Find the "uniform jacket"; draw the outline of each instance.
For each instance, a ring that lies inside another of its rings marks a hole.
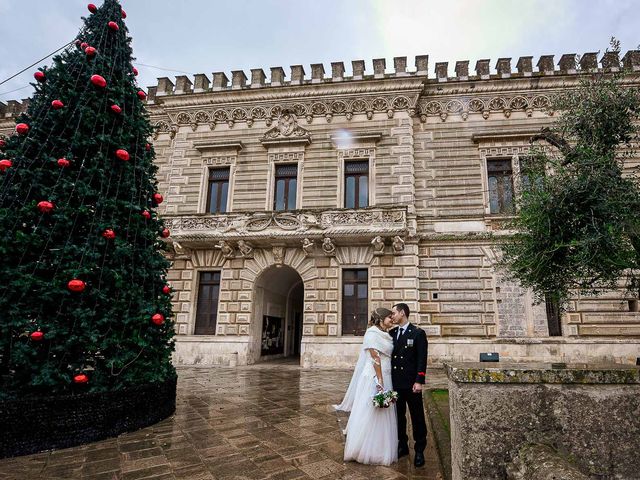
[[[389,331],[393,339],[394,347],[391,360],[392,370],[392,381],[394,390],[401,389],[411,389],[414,383],[425,384],[425,379],[428,345],[426,334],[421,328],[409,323],[403,335],[397,340],[397,327]]]

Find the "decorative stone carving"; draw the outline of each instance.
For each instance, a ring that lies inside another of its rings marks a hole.
[[[330,237],[325,237],[323,240],[322,245],[322,249],[326,255],[331,255],[329,256],[335,255],[336,248],[334,243],[333,242]]]
[[[242,215],[235,218],[228,219],[228,224],[223,227],[223,232],[227,233],[234,230],[240,233],[246,232],[246,226],[248,222],[251,217],[248,215]]]
[[[352,118],[354,113],[366,113],[368,119],[372,119],[374,112],[386,112],[391,119],[398,111],[407,111],[412,116],[417,113],[418,90],[410,94],[386,94],[373,96],[359,93],[337,99],[329,99],[321,101],[311,98],[301,101],[296,99],[295,103],[266,103],[251,107],[238,106],[231,104],[224,104],[215,109],[203,110],[201,106],[188,111],[166,112],[166,118],[174,125],[190,125],[194,128],[201,124],[209,125],[212,130],[220,123],[227,123],[231,128],[238,122],[244,121],[250,126],[256,119],[264,119],[266,126],[271,127],[274,121],[278,124],[266,133],[265,139],[308,137],[308,132],[298,125],[298,118],[305,118],[308,123],[312,123],[315,117],[323,117],[330,123],[335,115],[345,115],[348,119]],[[158,122],[167,123],[163,118],[154,119],[157,127]],[[166,130],[156,130],[156,134],[162,133]],[[167,127],[166,132],[171,132]]]
[[[374,255],[382,255],[384,252],[384,241],[381,236],[377,236],[372,239],[371,244],[373,248]]]
[[[274,261],[276,265],[282,265],[284,261],[285,248],[282,246],[275,246],[272,248],[272,252],[274,259]]]
[[[405,217],[404,211],[359,211],[355,210],[353,211],[331,212],[323,213],[321,217],[321,224],[327,228],[334,226],[363,225],[372,225],[378,223],[386,224],[391,223],[402,222]]]
[[[252,232],[257,232],[262,231],[270,227],[278,227],[283,230],[296,230],[304,228],[301,223],[295,215],[284,213],[273,213],[268,216],[256,216],[248,220],[245,225],[246,230]]]
[[[325,227],[321,225],[316,215],[309,213],[299,213],[297,218],[301,225],[300,229],[307,230],[311,228],[324,229]]]
[[[313,241],[308,238],[304,238],[302,241],[302,249],[305,255],[305,256],[309,256],[312,254],[315,247],[314,241]]]
[[[294,239],[297,244],[305,237],[309,238],[310,234],[323,235],[331,237],[361,233],[366,235],[388,237],[392,235],[403,235],[407,228],[406,208],[402,207],[380,207],[363,210],[329,210],[319,211],[309,210],[296,213],[288,212],[224,213],[225,214],[182,216],[165,218],[166,225],[172,232],[172,237],[181,242],[200,241],[207,239],[219,240],[222,238],[237,241],[240,236],[246,241],[256,237],[265,238],[281,237]]]
[[[287,109],[282,109],[277,120],[277,125],[266,132],[263,137],[263,140],[270,140],[288,138],[309,138],[309,131],[301,127],[298,124],[296,115]]]
[[[247,258],[252,258],[253,256],[253,248],[249,243],[244,240],[239,240],[237,246],[240,253],[242,257]]]
[[[168,242],[170,247],[175,255],[180,256],[189,257],[191,254],[191,249],[183,247],[180,243],[174,240]]]
[[[550,104],[550,97],[547,95],[532,95],[528,96],[518,95],[513,96],[481,97],[475,97],[463,99],[423,100],[417,105],[416,113],[425,121],[427,117],[439,116],[443,122],[447,119],[447,114],[460,114],[465,120],[470,113],[482,113],[484,119],[489,118],[490,112],[502,112],[508,118],[512,111],[525,111],[529,117],[534,110],[541,111],[547,111]]]
[[[223,240],[222,240],[214,247],[220,249],[224,257],[224,258],[228,259],[233,257],[234,255],[234,250],[232,246],[227,242]]]
[[[395,253],[399,253],[403,252],[405,247],[405,243],[403,239],[399,236],[394,236],[392,240],[392,246]]]

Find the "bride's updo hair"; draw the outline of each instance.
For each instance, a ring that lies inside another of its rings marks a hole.
[[[392,311],[382,307],[372,310],[369,325],[372,326],[379,326],[385,318],[391,315]]]

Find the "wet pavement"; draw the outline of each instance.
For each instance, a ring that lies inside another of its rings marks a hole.
[[[112,439],[77,447],[27,456],[0,460],[0,480],[53,479],[119,480],[166,479],[205,480],[250,480],[339,479],[348,480],[427,479],[442,479],[431,432],[426,453],[427,465],[418,469],[413,467],[412,459],[405,457],[390,467],[363,465],[342,461],[344,438],[341,432],[346,424],[347,415],[333,411],[331,405],[341,401],[352,372],[343,370],[303,370],[289,360],[235,368],[179,368],[177,408],[175,415],[153,426]],[[430,388],[446,388],[446,379],[442,370],[432,370],[426,376]]]

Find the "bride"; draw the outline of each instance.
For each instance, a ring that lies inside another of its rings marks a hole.
[[[376,308],[371,315],[370,325],[365,334],[357,365],[342,403],[333,407],[337,410],[351,412],[345,431],[346,435],[344,461],[352,460],[365,464],[388,465],[397,461],[397,424],[395,403],[387,408],[378,408],[373,405],[372,398],[377,392],[392,389],[391,378],[391,354],[393,350],[393,339],[386,331],[392,327],[391,311],[384,308]]]

